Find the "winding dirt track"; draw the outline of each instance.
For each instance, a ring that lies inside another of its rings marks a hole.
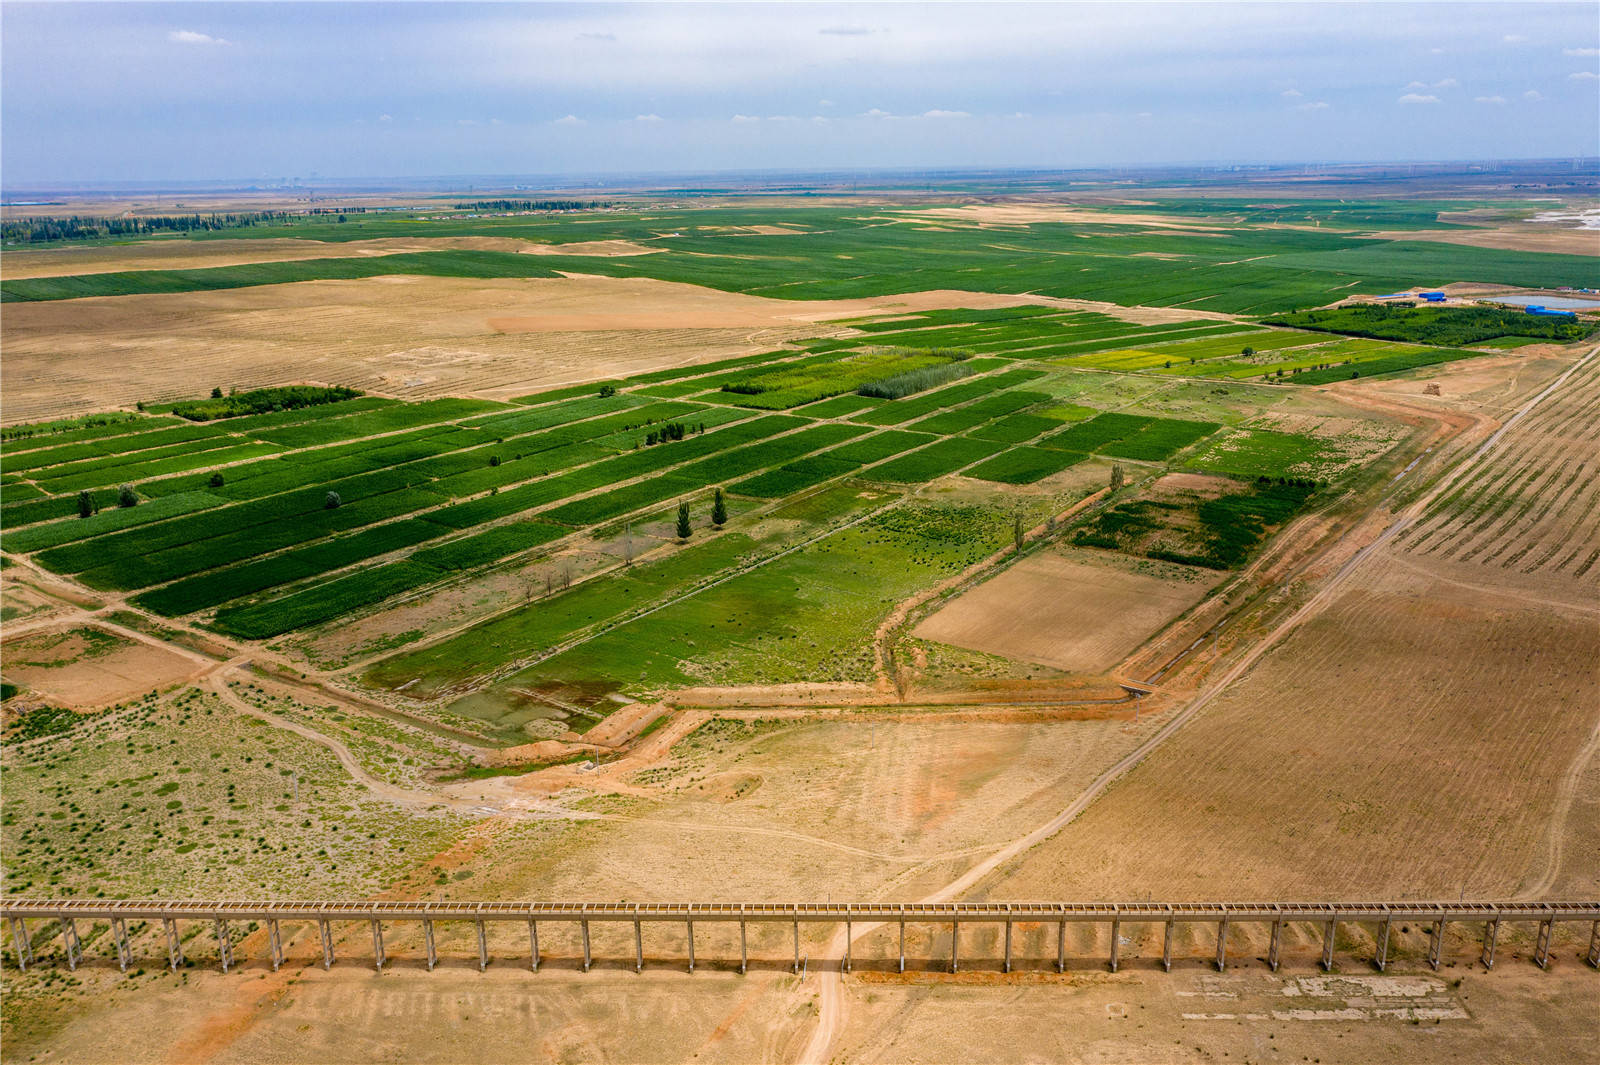
[[[958,878],[920,900],[926,902],[948,901],[968,890],[1011,859],[1052,836],[1080,815],[1109,785],[1131,770],[1246,673],[1260,658],[1308,618],[1324,609],[1363,563],[1402,532],[1423,513],[1428,504],[1451,487],[1497,445],[1507,431],[1563,385],[1577,371],[1600,354],[1600,348],[1594,348],[1523,405],[1456,467],[1403,509],[1377,537],[1350,557],[1305,604],[1271,631],[1149,739],[1105,771],[1058,814],[1032,832],[997,849]],[[845,1021],[842,973],[838,961],[818,966],[819,986],[818,1024],[799,1059],[808,1065],[826,1063]],[[1552,818],[1552,843],[1543,877],[1522,894],[1530,898],[1552,884],[1560,864],[1559,828],[1570,805],[1579,774],[1600,745],[1599,728],[1566,774],[1557,811]],[[842,957],[847,933],[842,928],[831,938],[823,953],[828,960]],[[853,925],[850,938],[860,939],[878,926]]]

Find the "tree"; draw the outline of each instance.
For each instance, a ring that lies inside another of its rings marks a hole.
[[[691,535],[692,531],[688,501],[683,501],[678,505],[676,525],[676,535],[681,540],[687,540]]]
[[[1251,356],[1255,354],[1255,349],[1249,345],[1242,348],[1241,353],[1244,356]]]
[[[211,391],[210,398],[215,399],[219,399],[223,398],[223,394],[222,389],[218,386],[214,386]]]
[[[77,510],[80,518],[87,518],[91,516],[99,509],[93,495],[88,489],[80,491],[77,498]]]
[[[598,394],[600,398],[607,398],[616,395],[617,391],[616,386],[609,384],[602,384],[599,389]]]
[[[138,505],[138,498],[133,488],[130,484],[123,484],[118,486],[118,506],[124,508],[130,508]]]
[[[338,492],[333,491],[329,491],[326,496],[324,505],[326,509],[335,509],[342,505],[342,500]]]
[[[214,472],[209,479],[209,485],[214,488],[221,487],[224,485],[224,475],[220,472]]]
[[[713,507],[711,516],[713,524],[719,528],[725,524],[728,516],[723,491],[719,486],[714,491]]]
[[[1123,469],[1119,463],[1114,463],[1112,469],[1110,477],[1110,487],[1113,492],[1118,490],[1123,486],[1125,478]]]
[[[1018,554],[1022,552],[1025,539],[1025,533],[1022,519],[1019,514],[1014,521],[1013,531],[1015,547]]]
[[[501,458],[497,455],[490,456],[489,465],[492,467],[498,467],[501,463]]]

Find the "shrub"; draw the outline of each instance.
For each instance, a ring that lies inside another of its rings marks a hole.
[[[88,518],[98,511],[98,505],[93,495],[88,489],[80,491],[77,498],[77,509],[79,518]]]
[[[137,496],[133,488],[130,484],[123,484],[118,487],[118,506],[124,508],[130,508],[136,506],[139,501]]]
[[[210,487],[217,488],[222,487],[225,482],[224,475],[220,472],[214,472],[209,479],[209,483]]]
[[[325,495],[324,506],[325,509],[336,509],[342,505],[342,500],[338,492],[330,491]]]
[[[608,398],[617,394],[617,390],[615,386],[610,384],[602,384],[598,391],[599,398]]]

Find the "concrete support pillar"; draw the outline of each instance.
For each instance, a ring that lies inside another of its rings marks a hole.
[[[371,923],[375,968],[377,972],[381,973],[386,960],[381,920],[372,918]]]
[[[1109,963],[1110,971],[1114,973],[1118,971],[1119,963],[1120,930],[1120,918],[1114,918],[1111,925],[1111,941]]]
[[[318,919],[318,927],[320,944],[322,949],[324,970],[328,970],[334,962],[334,954],[333,941],[330,922],[326,919]]]
[[[1321,964],[1324,971],[1332,972],[1333,958],[1337,921],[1331,918],[1324,922],[1324,931]]]
[[[694,933],[694,925],[692,920],[686,922],[686,928],[688,955],[688,971],[692,973],[695,968]]]
[[[1170,972],[1174,929],[1174,922],[1169,920],[1165,923],[1162,965],[1164,971]]]
[[[1392,917],[1386,916],[1379,929],[1374,960],[1375,967],[1381,972],[1385,970],[1391,934]]]
[[[537,928],[537,922],[529,918],[528,925],[530,944],[531,971],[537,973],[540,963],[540,953]]]
[[[425,918],[421,921],[424,935],[427,970],[432,972],[437,963],[437,956],[433,920]]]
[[[121,918],[112,918],[110,922],[111,930],[117,954],[120,970],[126,972],[129,964],[130,956],[129,943],[125,923]]]
[[[905,971],[906,956],[905,947],[905,921],[902,913],[899,923],[899,954],[898,971],[902,973]],[[1597,923],[1597,927],[1600,927],[1600,923]]]
[[[843,971],[848,972],[851,968],[852,923],[847,913],[845,924],[846,937],[842,962]]]
[[[1539,924],[1534,961],[1541,969],[1548,969],[1549,963],[1549,951],[1553,930],[1553,920],[1547,919]]]
[[[488,962],[488,953],[485,922],[480,918],[475,921],[475,927],[477,939],[479,967],[481,972],[486,970]]]
[[[959,968],[958,945],[959,947],[959,921],[952,921],[952,950],[951,973],[958,972]]]
[[[277,971],[281,967],[283,960],[280,926],[278,919],[268,918],[266,922],[273,971]]]
[[[168,918],[163,920],[169,949],[169,963],[174,972],[184,963],[181,939],[174,919]]]
[[[1008,973],[1012,970],[1012,953],[1013,923],[1009,916],[1005,922],[1004,933],[1004,949],[1003,972]]]
[[[1446,922],[1441,918],[1435,922],[1430,937],[1427,960],[1431,968],[1436,971],[1439,967],[1442,949],[1442,941]]]
[[[794,973],[798,975],[800,971],[800,952],[799,929],[799,922],[796,920],[793,924],[794,964]]]
[[[75,970],[79,953],[79,941],[74,918],[62,916],[59,920],[64,947],[70,970]]]
[[[1062,920],[1058,922],[1058,935],[1056,967],[1059,974],[1065,971],[1066,925],[1066,921]]]
[[[1600,920],[1596,920],[1592,926],[1590,943],[1586,956],[1586,961],[1593,967],[1600,968]]]
[[[1226,959],[1226,938],[1228,922],[1226,918],[1218,922],[1217,947],[1215,962],[1215,966],[1218,972],[1225,971]]]
[[[1268,959],[1269,968],[1275,973],[1280,967],[1280,953],[1283,922],[1279,920],[1275,920],[1272,925]]]
[[[745,920],[741,919],[740,924],[741,954],[741,960],[740,971],[741,975],[745,974],[747,970],[748,960],[747,937],[747,928]]]
[[[642,972],[643,961],[642,944],[642,925],[640,920],[636,918],[634,922],[636,954],[636,972]]]
[[[583,953],[583,960],[582,971],[588,972],[592,965],[592,957],[589,924],[587,920],[580,921]]]
[[[23,972],[32,960],[31,945],[27,931],[25,920],[19,917],[13,917],[10,922],[14,946],[19,967]]]
[[[229,970],[232,964],[231,932],[227,921],[221,917],[214,920],[215,933],[218,945],[220,962],[222,970],[225,974]]]
[[[1486,924],[1483,950],[1481,960],[1487,969],[1493,969],[1500,921],[1496,918]]]

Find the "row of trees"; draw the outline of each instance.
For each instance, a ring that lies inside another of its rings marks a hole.
[[[286,212],[278,211],[112,218],[88,216],[32,217],[9,220],[0,224],[0,241],[32,243],[76,239],[90,239],[145,235],[167,232],[185,233],[246,227],[287,218]]]
[[[86,489],[80,491],[77,497],[77,510],[79,518],[87,518],[99,512],[101,508],[99,500],[92,491]],[[131,508],[138,505],[139,499],[133,487],[127,483],[117,487],[117,504],[119,508]]]
[[[454,209],[461,211],[532,211],[555,212],[608,208],[614,205],[609,201],[587,201],[556,199],[543,200],[513,199],[495,199],[454,204]]]

